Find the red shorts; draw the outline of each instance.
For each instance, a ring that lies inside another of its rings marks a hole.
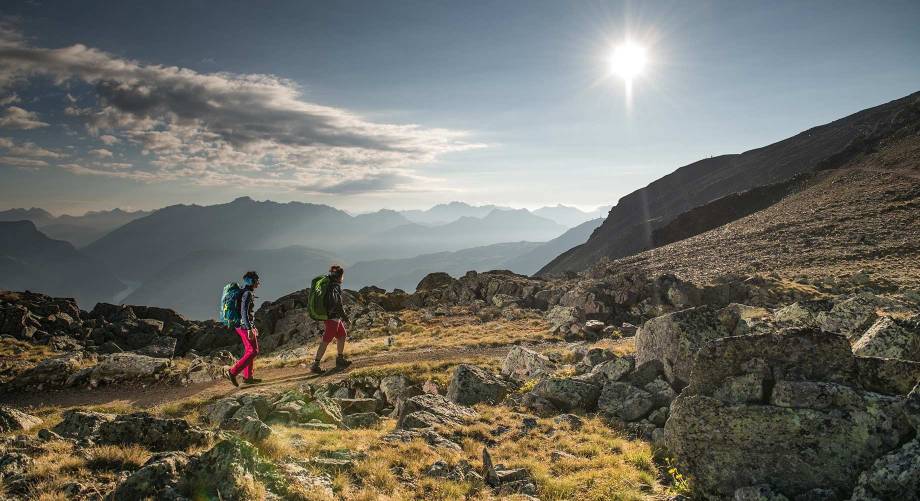
[[[333,339],[346,339],[347,333],[343,321],[339,319],[332,319],[330,320],[325,320],[324,323],[325,331],[322,340],[323,343],[329,343],[333,341]]]

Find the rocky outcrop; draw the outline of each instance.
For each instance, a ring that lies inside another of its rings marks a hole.
[[[11,407],[0,406],[0,433],[21,432],[28,431],[37,426],[41,425],[42,421],[40,418],[30,415]]]
[[[732,335],[720,319],[720,311],[709,306],[705,306],[680,311],[648,320],[636,334],[636,352],[638,365],[654,359],[662,362],[667,380],[677,387],[685,386],[690,377],[690,372],[696,353],[706,342]]]
[[[429,428],[438,425],[458,425],[467,419],[476,417],[478,414],[470,408],[455,404],[443,396],[431,394],[424,394],[409,398],[400,404],[397,417],[397,427],[403,429]]]
[[[557,410],[562,412],[583,411],[593,411],[596,407],[601,387],[590,382],[572,378],[547,377],[539,381],[532,391],[533,395],[549,402]]]
[[[920,494],[920,440],[914,439],[895,450],[877,459],[868,470],[860,474],[857,485],[850,499],[854,501],[879,501],[887,499],[909,499]]]
[[[540,377],[548,375],[555,369],[555,365],[546,357],[532,350],[519,346],[513,346],[504,359],[502,364],[501,373],[505,376],[518,381],[525,381],[529,379]]]
[[[899,319],[888,317],[883,317],[877,320],[853,345],[853,352],[858,355],[871,357],[896,358],[905,360],[920,361],[920,316],[914,316],[907,319]]]
[[[509,382],[499,377],[490,371],[473,365],[461,364],[455,368],[445,396],[451,401],[458,404],[467,406],[483,402],[495,404],[501,401],[512,388]]]
[[[846,337],[811,329],[789,329],[779,333],[725,338],[712,341],[698,351],[688,386],[672,404],[664,435],[665,446],[677,459],[683,472],[690,474],[701,494],[716,497],[729,497],[740,487],[765,484],[791,499],[815,489],[830,489],[839,497],[848,496],[857,482],[856,473],[868,469],[875,460],[893,451],[913,433],[904,411],[904,394],[878,393],[879,387],[868,389],[863,381],[872,381],[863,371],[884,371],[883,363],[860,369],[859,358],[852,356]]]
[[[212,437],[210,432],[192,426],[184,419],[176,418],[172,419],[155,417],[147,413],[142,412],[118,416],[113,419],[101,422],[95,434],[91,437],[95,443],[106,445],[140,444],[152,451],[166,451],[185,450],[190,448],[203,446],[209,443]]]
[[[122,482],[106,497],[107,501],[120,501],[130,499],[152,499],[179,500],[182,496],[179,491],[179,484],[190,459],[188,455],[183,452],[174,451],[163,453],[155,454],[138,470],[132,473]]]

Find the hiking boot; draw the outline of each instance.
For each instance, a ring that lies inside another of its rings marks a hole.
[[[224,370],[224,375],[235,387],[239,387],[239,383],[236,376],[231,373],[229,369]]]
[[[252,377],[254,378],[245,379],[244,377],[243,383],[248,385],[261,383],[263,380],[258,378]]]
[[[336,361],[335,362],[336,368],[344,368],[349,366],[352,362],[347,359],[344,355],[340,355],[336,357]]]
[[[312,365],[310,367],[310,372],[311,372],[315,374],[322,374],[323,372],[318,361],[314,361]]]

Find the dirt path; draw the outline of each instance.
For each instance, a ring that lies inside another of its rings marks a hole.
[[[279,391],[295,387],[306,382],[326,382],[339,380],[355,369],[398,363],[462,360],[478,357],[498,358],[506,356],[512,345],[495,347],[471,348],[428,349],[393,353],[385,353],[356,358],[348,370],[319,375],[312,374],[305,367],[257,368],[257,376],[263,379],[263,383],[235,388],[225,379],[186,386],[153,385],[145,388],[139,387],[116,386],[93,389],[71,389],[56,391],[0,394],[0,404],[8,404],[22,409],[52,406],[62,408],[116,404],[126,404],[143,409],[166,403],[175,402],[194,396],[204,399],[220,396],[266,391]]]

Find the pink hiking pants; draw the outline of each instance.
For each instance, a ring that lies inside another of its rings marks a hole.
[[[237,333],[240,337],[244,346],[244,353],[242,356],[230,370],[230,373],[235,376],[242,372],[244,379],[249,379],[253,377],[253,360],[259,353],[258,339],[255,337],[250,341],[247,329],[241,328],[236,328]]]

